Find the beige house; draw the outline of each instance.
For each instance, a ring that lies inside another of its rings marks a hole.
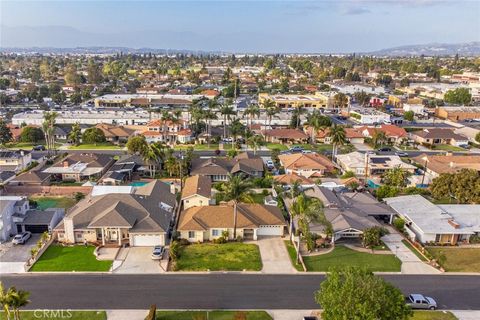
[[[71,209],[61,223],[54,230],[60,242],[69,243],[78,243],[89,242],[104,245],[116,245],[120,246],[127,243],[131,246],[146,246],[165,245],[172,221],[173,213],[176,204],[175,195],[170,192],[170,186],[157,180],[140,187],[109,187],[105,186],[95,187],[91,194]]]
[[[192,207],[181,212],[177,229],[180,233],[180,237],[191,242],[199,242],[210,241],[221,237],[224,231],[228,231],[229,239],[233,239],[234,229],[234,209],[233,204],[229,203],[216,206],[208,206]],[[256,240],[261,236],[283,236],[286,223],[281,211],[278,207],[256,204],[238,204],[237,211],[237,236],[247,240]]]
[[[285,169],[286,174],[296,174],[308,178],[312,178],[321,177],[328,173],[332,172],[335,168],[335,164],[325,156],[314,153],[304,154],[300,153],[290,154],[280,155],[279,158],[281,164]]]
[[[31,154],[29,151],[18,150],[0,150],[0,171],[11,171],[16,173],[25,169],[29,166],[32,161]]]
[[[207,206],[214,203],[211,194],[212,183],[210,178],[206,176],[195,175],[186,179],[185,184],[182,191],[182,196],[181,200],[184,208],[185,209],[198,206]]]

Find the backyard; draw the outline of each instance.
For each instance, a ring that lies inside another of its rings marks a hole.
[[[215,271],[225,270],[234,271],[248,270],[253,271],[258,271],[262,269],[262,264],[258,246],[254,244],[246,244],[238,242],[228,242],[230,243],[219,244],[207,243],[186,245],[181,249],[180,256],[177,261],[177,271],[204,271],[208,270]]]
[[[59,272],[86,271],[101,272],[109,271],[112,265],[112,261],[103,260],[101,261],[97,260],[94,254],[95,246],[86,246],[81,245],[69,246],[55,245],[51,245],[43,254],[29,271],[36,272],[42,271]]]
[[[441,263],[443,268],[448,272],[480,272],[480,248],[470,248],[448,247],[428,247],[427,250],[438,262],[438,258],[443,254],[445,257],[445,262]]]
[[[30,197],[29,199],[36,202],[38,210],[44,210],[50,208],[62,208],[67,209],[75,205],[76,203],[75,199],[68,197]]]
[[[74,320],[86,320],[84,319],[93,320],[106,320],[107,316],[105,311],[84,311],[62,310],[37,310],[35,311],[21,311],[20,314],[22,320],[59,320],[63,319]],[[0,315],[3,315],[3,312],[0,312]],[[2,319],[4,317],[0,317]]]
[[[374,254],[356,251],[340,245],[337,245],[334,250],[328,253],[314,256],[305,256],[303,259],[308,271],[318,271],[325,272],[334,267],[343,267],[347,266],[364,267],[371,271],[378,272],[399,272],[401,269],[401,262],[394,254]]]
[[[216,311],[157,311],[156,316],[156,320],[188,320],[197,319],[220,320],[233,320],[238,318],[243,319],[245,318],[239,318],[242,314],[246,315],[246,320],[272,320],[272,318],[267,312],[263,311],[222,311],[218,310]]]

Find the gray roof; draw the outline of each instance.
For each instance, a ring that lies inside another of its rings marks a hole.
[[[50,224],[56,213],[59,211],[63,213],[65,209],[59,208],[50,208],[54,210],[50,210],[48,209],[43,211],[41,210],[31,210],[27,211],[26,215],[22,223],[22,224],[35,225],[41,225]]]

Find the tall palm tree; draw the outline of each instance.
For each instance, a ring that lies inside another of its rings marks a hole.
[[[278,112],[280,111],[278,107],[276,105],[273,107],[271,107],[265,110],[267,118],[268,118],[269,122],[268,121],[269,126],[271,126],[272,118],[277,115]]]
[[[265,122],[265,128],[267,124],[267,120],[269,116],[269,112],[266,110],[271,110],[270,113],[273,113],[272,116],[276,114],[276,112],[274,113],[272,111],[276,109],[276,105],[274,101],[270,99],[267,99],[262,102],[262,107],[264,110],[266,115]]]
[[[162,127],[162,139],[164,143],[167,143],[168,135],[168,123],[171,122],[171,121],[173,117],[167,110],[163,110],[161,115]]]
[[[48,152],[49,156],[51,152],[55,147],[55,127],[56,119],[58,115],[56,112],[45,112],[44,115],[44,122],[42,123],[42,127],[45,137],[45,141]]]
[[[226,138],[227,136],[227,120],[229,121],[231,120],[231,116],[236,114],[233,107],[232,107],[230,102],[227,102],[227,103],[221,106],[220,109],[220,113],[223,117],[223,127],[224,131],[223,134],[223,138]]]
[[[72,125],[72,129],[70,133],[68,135],[68,139],[73,143],[77,146],[80,142],[81,132],[81,128],[79,123],[77,122]]]
[[[2,282],[0,282],[0,303],[2,306],[3,311],[6,316],[6,319],[10,319],[10,313],[11,313],[10,309],[12,296],[11,293],[12,293],[11,288],[7,290],[4,289]]]
[[[307,123],[310,126],[311,130],[311,140],[312,144],[316,144],[316,136],[318,132],[319,131],[320,131],[324,132],[326,128],[325,123],[325,121],[323,121],[323,116],[316,110],[308,116]]]
[[[330,128],[328,135],[333,145],[333,147],[332,160],[335,161],[338,146],[340,145],[344,145],[347,141],[346,137],[346,133],[344,127],[333,124]]]
[[[251,130],[253,120],[256,116],[258,118],[260,115],[260,109],[258,105],[254,104],[247,107],[244,112],[244,115],[247,115],[249,122],[249,129]]]
[[[378,146],[383,144],[387,141],[387,137],[384,131],[382,131],[375,129],[372,135],[372,143],[374,146],[374,148],[377,148]]]
[[[305,108],[304,104],[300,104],[294,109],[293,114],[296,118],[295,129],[298,129],[300,125],[301,115],[305,114],[307,110]]]
[[[249,192],[251,185],[250,181],[245,179],[244,174],[234,175],[229,174],[227,183],[225,185],[225,199],[228,201],[232,201],[234,206],[234,225],[233,238],[236,239],[237,217],[237,207],[239,202],[243,202],[252,203],[253,200]]]
[[[334,103],[338,110],[346,107],[349,105],[349,100],[347,96],[345,94],[341,93],[337,93],[334,97]]]
[[[211,136],[211,121],[217,119],[217,117],[216,113],[213,108],[209,108],[203,111],[203,116],[207,123],[206,132],[207,130],[207,137],[208,145],[210,148]]]
[[[14,315],[14,319],[16,320],[20,320],[20,308],[25,306],[31,301],[28,299],[30,295],[31,294],[27,291],[21,290],[17,290],[14,286],[8,290],[10,291],[11,289],[10,306],[12,307]]]
[[[247,143],[252,147],[254,154],[255,155],[256,155],[256,151],[264,142],[264,140],[262,136],[260,135],[254,135],[247,139]]]
[[[151,143],[153,144],[149,144],[147,148],[143,151],[142,156],[143,160],[148,164],[149,169],[151,178],[154,178],[156,173],[156,168],[161,160],[163,160],[164,156],[164,154],[163,145],[155,143]]]

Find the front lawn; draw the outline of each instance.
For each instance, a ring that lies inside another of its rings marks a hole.
[[[205,243],[199,244],[192,244],[185,246],[181,249],[180,257],[177,261],[177,271],[207,271],[205,270],[218,271],[222,270],[237,271],[245,270],[254,271],[260,271],[262,268],[262,264],[258,246],[254,244],[247,244],[236,242],[231,242],[222,244]]]
[[[288,150],[288,146],[283,144],[277,143],[266,143],[265,147],[266,146],[269,150],[277,149],[281,151],[283,151]]]
[[[219,145],[217,144],[211,143],[209,148],[208,144],[204,144],[184,145],[176,145],[174,148],[174,150],[186,150],[191,147],[193,147],[194,150],[207,150],[214,151],[219,149]],[[224,147],[225,149],[229,149],[226,144]],[[231,144],[229,144],[230,146],[231,148]]]
[[[472,248],[450,247],[428,247],[427,250],[438,262],[438,258],[441,254],[445,255],[446,259],[442,266],[447,272],[480,272],[480,248]]]
[[[157,311],[156,316],[156,320],[188,320],[197,319],[220,320],[233,320],[240,316],[240,314],[245,314],[247,320],[272,320],[272,318],[267,312],[263,311],[223,311],[217,310],[219,311]]]
[[[456,146],[444,144],[438,144],[440,145],[436,145],[431,149],[435,150],[452,151],[469,151],[467,150]]]
[[[71,320],[106,320],[107,316],[105,311],[89,311],[55,310],[46,310],[28,311],[21,311],[20,314],[22,320],[62,320],[66,319]],[[0,318],[3,319],[3,312],[0,312],[1,317]]]
[[[457,320],[457,319],[451,312],[447,311],[414,311],[414,315],[409,319],[414,320]]]
[[[337,245],[332,252],[325,254],[314,256],[305,256],[303,259],[308,271],[314,271],[325,272],[334,267],[343,267],[347,266],[364,267],[373,272],[399,272],[401,269],[401,262],[395,255],[375,254],[360,252],[353,250],[341,245]]]
[[[96,144],[81,144],[77,146],[71,146],[67,149],[74,150],[98,150],[96,149],[105,150],[121,150],[122,148],[116,145],[114,145],[110,143],[100,143]]]
[[[295,248],[292,243],[288,240],[286,240],[284,241],[287,248],[288,253],[292,264],[294,268],[298,271],[304,271],[303,266],[299,263],[297,263],[297,254]]]
[[[51,245],[43,254],[30,270],[34,272],[42,271],[61,272],[84,271],[104,272],[109,271],[112,265],[112,261],[101,261],[97,260],[94,254],[95,246],[86,246],[81,245],[69,246],[55,245]]]
[[[63,208],[67,209],[75,205],[76,203],[75,199],[67,197],[30,197],[30,200],[34,200],[37,204],[37,208],[40,210],[44,210],[50,208]]]

